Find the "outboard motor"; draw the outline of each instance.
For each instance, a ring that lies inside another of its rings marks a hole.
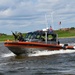
[[[64,44],[63,49],[66,49],[66,46],[68,46],[68,44]]]

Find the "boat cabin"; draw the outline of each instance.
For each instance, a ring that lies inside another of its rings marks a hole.
[[[30,41],[37,42],[50,43],[58,43],[58,38],[57,34],[53,32],[49,32],[49,29],[48,31],[44,31],[40,30],[42,31],[36,31],[27,33],[25,37],[25,41]]]

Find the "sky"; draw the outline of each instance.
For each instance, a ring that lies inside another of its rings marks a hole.
[[[55,31],[56,30],[62,28],[66,28],[75,27],[75,0],[0,0],[0,33],[11,34],[11,31],[15,32],[15,31],[24,33],[27,32],[39,30],[41,30],[47,27],[49,28],[51,25]],[[61,25],[57,24],[61,21]]]

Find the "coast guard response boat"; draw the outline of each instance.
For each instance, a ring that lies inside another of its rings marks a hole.
[[[58,39],[58,35],[56,33],[48,31],[50,30],[48,29],[44,29],[46,30],[40,30],[32,32],[28,32],[25,37],[25,38],[20,39],[17,41],[12,41],[8,40],[4,42],[5,47],[6,47],[12,52],[17,55],[19,55],[23,54],[28,55],[30,53],[34,53],[39,50],[41,51],[46,50],[50,51],[64,49],[64,50],[69,49],[75,49],[75,47],[74,46],[70,46],[67,44],[61,44]]]

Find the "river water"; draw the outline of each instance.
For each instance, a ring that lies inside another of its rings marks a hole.
[[[4,48],[4,44],[2,43],[0,43],[0,75],[75,75],[75,50],[67,50],[53,51],[49,51],[37,52],[36,54],[32,54],[28,56],[17,56],[15,55],[5,47]],[[65,39],[61,39],[59,40],[63,43],[67,43],[71,45],[75,45],[75,38],[69,38]]]

